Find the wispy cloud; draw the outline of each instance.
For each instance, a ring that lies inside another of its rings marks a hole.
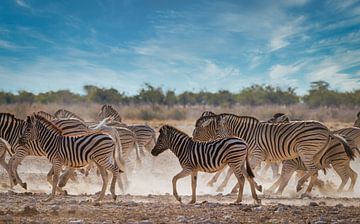
[[[15,0],[16,4],[22,7],[26,8],[30,8],[30,5],[29,7],[28,2],[27,4],[25,0]]]
[[[19,46],[17,46],[17,45],[5,40],[1,40],[0,38],[0,48],[6,49],[9,50],[15,50],[19,48]]]

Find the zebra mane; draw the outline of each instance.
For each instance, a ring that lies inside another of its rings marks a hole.
[[[47,112],[43,111],[38,111],[37,114],[48,119],[49,120],[51,119],[54,120],[57,118],[55,116]]]
[[[54,115],[56,116],[54,117],[61,118],[61,115],[63,115],[63,117],[68,118],[73,118],[77,119],[81,121],[84,121],[84,119],[83,119],[74,113],[65,109],[60,109],[56,111]]]
[[[217,115],[213,112],[211,111],[204,111],[201,115],[200,117],[209,116]]]
[[[209,115],[207,116],[203,116],[197,119],[197,121],[195,123],[195,127],[199,127],[200,125],[201,124],[206,121],[209,120],[213,119],[216,120],[218,119],[219,115]]]
[[[30,120],[34,120],[32,118],[34,118],[40,122],[40,123],[44,125],[48,128],[52,130],[57,132],[57,133],[62,135],[63,134],[62,130],[50,121],[40,115],[36,114],[35,114],[31,117],[30,116]]]
[[[228,113],[223,113],[216,115],[206,116],[199,118],[196,122],[195,127],[200,127],[198,126],[204,122],[204,121],[212,119],[216,120],[216,122],[220,122],[221,119],[225,117],[230,117],[240,119],[247,119],[252,120],[256,122],[260,122],[257,118],[250,116],[239,116],[234,114]]]
[[[186,136],[190,138],[190,136],[184,132],[172,126],[168,125],[164,125],[160,128],[159,132],[161,133],[165,131],[166,132],[170,132],[174,133],[173,132],[181,134]]]

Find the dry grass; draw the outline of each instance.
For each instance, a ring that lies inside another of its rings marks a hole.
[[[310,108],[303,104],[287,106],[270,105],[254,106],[236,105],[232,107],[195,106],[190,106],[186,107],[180,106],[176,106],[169,108],[165,106],[137,105],[125,106],[119,105],[115,106],[122,116],[125,122],[130,123],[142,123],[146,122],[153,123],[162,123],[167,122],[176,123],[184,121],[195,121],[203,111],[208,110],[218,113],[226,112],[241,115],[249,115],[257,117],[261,120],[265,120],[272,116],[274,113],[281,112],[289,115],[292,120],[304,120],[308,119],[317,120],[323,122],[334,122],[351,123],[355,122],[356,114],[360,111],[360,107],[349,108],[345,107],[326,107]],[[0,112],[7,112],[12,113],[23,119],[28,115],[34,112],[41,110],[52,113],[61,108],[67,109],[77,114],[87,120],[94,120],[102,105],[93,103],[85,104],[64,105],[60,104],[20,104],[0,105]]]

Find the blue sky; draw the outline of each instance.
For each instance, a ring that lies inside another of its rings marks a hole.
[[[331,88],[343,91],[349,91],[360,88],[360,1],[346,0],[341,1],[333,0],[239,1],[166,0],[162,1],[138,0],[49,1],[37,0],[2,0],[0,6],[0,90],[15,92],[25,90],[37,93],[52,90],[66,89],[83,94],[83,86],[89,84],[107,88],[112,87],[130,95],[135,94],[147,82],[153,85],[182,92],[186,90],[195,91],[205,90],[214,91],[225,89],[236,92],[253,84],[267,84],[284,88],[295,87],[298,94],[305,94],[312,81],[323,80],[330,83]]]

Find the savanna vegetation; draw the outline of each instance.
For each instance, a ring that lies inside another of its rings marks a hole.
[[[294,88],[283,89],[265,85],[254,85],[243,89],[236,93],[225,90],[220,90],[214,93],[206,91],[194,92],[187,91],[178,94],[173,90],[165,90],[161,87],[156,87],[146,83],[135,95],[130,96],[113,88],[100,88],[96,86],[88,85],[84,86],[84,94],[77,94],[67,90],[52,91],[36,94],[25,91],[20,91],[16,94],[4,91],[0,92],[0,99],[1,111],[6,111],[14,113],[21,117],[33,111],[42,110],[53,112],[60,108],[66,108],[83,115],[87,118],[94,118],[101,104],[113,104],[122,114],[126,118],[134,120],[195,120],[201,111],[210,110],[217,112],[229,112],[239,114],[256,116],[260,119],[265,119],[277,112],[284,112],[296,119],[302,119],[331,120],[343,122],[352,122],[360,107],[360,89],[344,92],[332,90],[327,82],[318,81],[312,83],[308,92],[303,96],[297,95]]]

